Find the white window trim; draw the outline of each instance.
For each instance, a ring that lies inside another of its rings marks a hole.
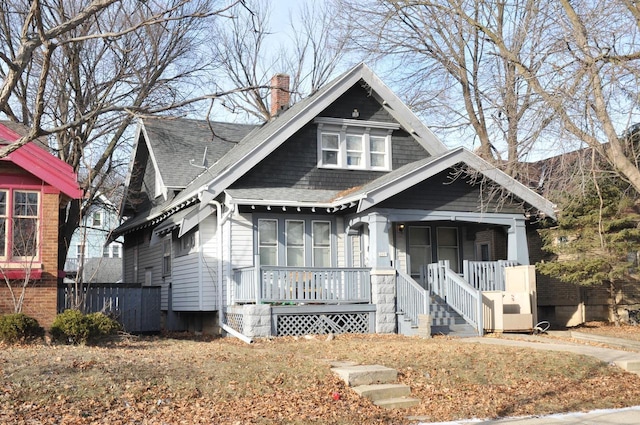
[[[391,171],[391,135],[393,131],[400,128],[399,124],[382,122],[322,117],[318,117],[313,121],[318,124],[317,135],[317,168],[348,169],[371,170],[376,171]],[[335,134],[339,135],[339,144],[337,164],[325,164],[323,160],[322,134]],[[349,165],[347,159],[346,135],[353,135],[362,136],[362,156],[360,165]],[[383,138],[385,139],[385,162],[384,166],[372,166],[371,162],[370,135]]]
[[[269,248],[275,248],[276,252],[276,265],[279,265],[280,261],[279,236],[279,219],[263,218],[258,219],[257,238],[258,256],[260,256],[260,252],[262,247]],[[260,236],[260,223],[268,221],[275,222],[276,228],[276,233],[275,231],[276,238],[276,242],[275,247],[272,245],[263,245]]]

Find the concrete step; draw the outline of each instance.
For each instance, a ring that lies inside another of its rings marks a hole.
[[[338,375],[348,386],[355,386],[377,384],[384,384],[396,382],[397,377],[397,371],[394,369],[379,365],[358,365],[354,366],[348,366],[332,368],[332,371]]]
[[[399,398],[395,398],[380,400],[373,403],[376,405],[385,408],[390,409],[407,408],[412,407],[420,403],[419,399],[404,397]]]
[[[402,384],[377,384],[375,385],[362,385],[354,387],[352,389],[362,397],[365,397],[375,402],[386,399],[402,398],[410,395],[411,391],[409,386]]]
[[[640,360],[620,360],[614,362],[617,366],[629,372],[640,374]]]
[[[431,335],[445,335],[455,337],[474,337],[478,336],[477,330],[471,326],[467,324],[454,324],[450,325],[432,326],[431,329]]]

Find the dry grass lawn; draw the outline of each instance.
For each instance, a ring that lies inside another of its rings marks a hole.
[[[409,416],[420,416],[425,421],[441,421],[473,417],[497,417],[640,405],[640,376],[626,373],[590,358],[569,354],[473,344],[445,338],[421,339],[398,336],[350,335],[327,341],[324,337],[264,340],[248,345],[232,338],[203,340],[150,337],[123,341],[100,347],[43,346],[2,347],[0,354],[0,423],[15,424],[326,424],[407,424]],[[413,409],[395,411],[383,410],[358,397],[331,373],[327,360],[348,360],[366,364],[381,364],[399,370],[399,380],[411,386],[413,395],[423,402]],[[341,394],[339,401],[332,398],[333,391]]]

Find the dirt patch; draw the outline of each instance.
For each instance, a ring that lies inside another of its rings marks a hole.
[[[337,336],[331,342],[322,337],[267,339],[248,345],[232,338],[205,340],[150,338],[119,342],[107,347],[28,346],[3,348],[0,358],[0,423],[16,424],[27,423],[84,424],[100,423],[281,424],[408,424],[407,416],[419,416],[429,421],[445,421],[463,418],[538,414],[640,405],[640,376],[629,374],[591,358],[568,354],[464,343],[448,338],[421,339],[390,335]],[[398,369],[399,381],[411,386],[413,396],[421,399],[421,404],[411,409],[394,411],[384,410],[359,397],[330,372],[328,360],[346,360],[366,364],[379,364]],[[332,398],[335,391],[341,395],[338,401]]]

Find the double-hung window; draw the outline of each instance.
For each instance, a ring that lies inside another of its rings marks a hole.
[[[334,168],[391,171],[391,135],[393,130],[401,128],[397,124],[391,123],[319,117],[314,120],[318,125],[318,168]]]
[[[301,220],[286,220],[285,226],[286,250],[286,266],[302,267],[305,263],[305,251],[304,247],[305,237],[305,222]]]
[[[332,222],[327,220],[318,220],[309,218],[293,219],[279,218],[281,219],[258,219],[257,240],[257,247],[261,265],[278,265],[292,267],[332,267],[333,257]]]
[[[278,221],[271,219],[260,219],[258,222],[258,247],[261,265],[278,265]]]
[[[313,253],[313,267],[331,267],[331,223],[327,221],[313,221],[312,237]]]
[[[39,192],[10,189],[0,189],[0,259],[7,261],[16,260],[20,261],[33,260],[38,257],[40,196]]]

